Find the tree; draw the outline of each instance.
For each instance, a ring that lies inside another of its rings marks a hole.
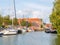
[[[3,18],[0,14],[0,26],[2,26],[3,20]]]
[[[9,15],[5,16],[4,15],[3,22],[7,25],[11,25],[12,23],[12,22]]]
[[[27,21],[26,22],[26,27],[30,27],[32,24]]]
[[[26,26],[26,21],[24,20],[21,21],[21,26]]]
[[[13,18],[13,23],[14,25],[18,25],[17,19],[18,20],[17,18]]]
[[[22,20],[21,22],[21,26],[26,26],[27,27],[31,26],[31,23],[27,22],[29,21]]]
[[[56,29],[59,35],[60,33],[60,0],[55,0],[54,7],[51,15],[50,16],[50,20],[53,26],[53,28],[57,28]]]

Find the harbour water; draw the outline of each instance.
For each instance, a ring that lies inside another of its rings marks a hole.
[[[6,36],[0,37],[0,45],[58,45],[60,44],[56,42],[60,42],[60,37],[59,40],[56,34],[51,34],[43,32],[29,32],[27,33],[16,35]]]

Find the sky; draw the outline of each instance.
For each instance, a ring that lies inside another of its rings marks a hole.
[[[18,18],[24,18],[22,17],[27,18],[39,18],[44,19],[42,20],[46,23],[50,23],[49,16],[51,13],[53,8],[53,4],[54,0],[15,0],[16,11],[17,17]],[[10,14],[11,17],[14,17],[14,7],[13,0],[0,0],[0,14],[2,14],[4,16]]]

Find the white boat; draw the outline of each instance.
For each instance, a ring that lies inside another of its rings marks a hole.
[[[17,31],[13,29],[6,29],[8,30],[4,30],[1,32],[5,35],[16,35],[17,33]]]
[[[25,29],[21,29],[23,34],[24,33],[27,31]]]

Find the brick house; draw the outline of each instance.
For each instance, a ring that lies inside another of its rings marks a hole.
[[[21,19],[22,18],[18,19],[19,26],[21,22],[23,20],[30,22],[32,25],[31,27],[28,27],[34,29],[39,29],[40,31],[41,28],[42,22],[43,24],[42,19],[36,18],[25,18]]]

